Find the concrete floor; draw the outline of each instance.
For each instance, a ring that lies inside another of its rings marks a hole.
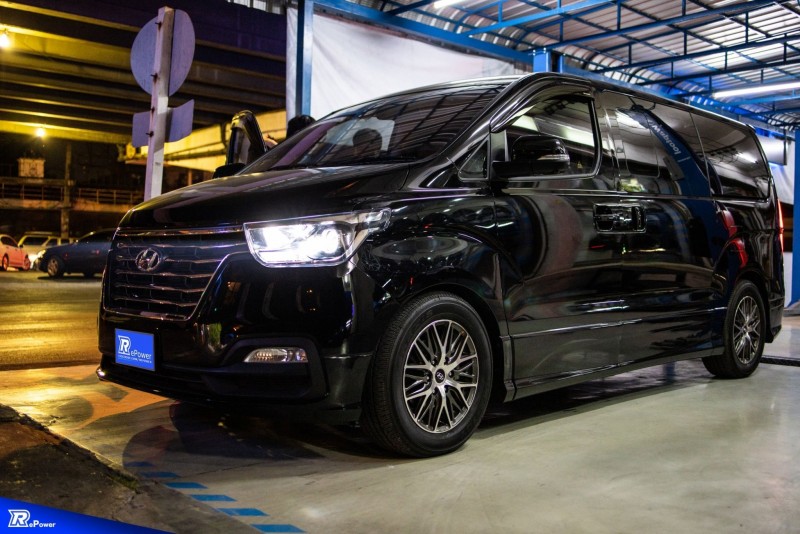
[[[526,399],[493,410],[467,445],[451,455],[422,461],[393,458],[365,441],[357,431],[220,414],[97,381],[90,365],[2,372],[0,401],[140,476],[155,479],[240,520],[244,532],[250,524],[269,532],[593,532],[682,532],[800,532],[800,367],[763,364],[752,377],[739,381],[713,380],[699,362],[683,362],[622,375]],[[800,318],[787,318],[779,342],[767,346],[766,356],[800,359]]]

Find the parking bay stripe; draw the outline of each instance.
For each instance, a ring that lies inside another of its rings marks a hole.
[[[177,489],[209,489],[204,485],[199,483],[193,482],[168,482],[164,484],[170,488]]]
[[[304,533],[305,531],[291,524],[253,524],[252,527],[262,532],[271,533]],[[258,509],[252,508],[223,508],[215,507],[217,510],[230,516],[251,517],[268,517],[268,514]],[[204,494],[188,494],[193,498],[202,502],[236,502],[236,499],[226,495]],[[209,489],[205,485],[195,482],[163,482],[165,486],[175,489]],[[148,472],[139,474],[151,478],[178,478],[177,474],[170,472]],[[149,462],[141,462],[143,467]]]
[[[234,502],[237,500],[225,495],[215,495],[193,494],[189,495],[199,501],[206,502]]]

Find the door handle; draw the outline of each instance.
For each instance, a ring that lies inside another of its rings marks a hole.
[[[642,232],[646,231],[646,221],[644,207],[633,204],[596,204],[594,207],[594,220],[595,226],[598,232],[609,233],[619,233]]]

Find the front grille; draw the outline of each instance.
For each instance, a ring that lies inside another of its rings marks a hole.
[[[232,229],[175,231],[169,232],[118,232],[111,249],[106,284],[105,309],[134,315],[179,320],[186,319],[193,313],[213,276],[225,258],[231,254],[248,250],[241,227]],[[159,259],[152,271],[146,271],[137,266],[137,256],[144,251],[156,252]]]

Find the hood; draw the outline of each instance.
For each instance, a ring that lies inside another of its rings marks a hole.
[[[119,224],[121,228],[150,228],[207,227],[255,222],[352,211],[365,201],[401,189],[408,172],[408,163],[350,167],[318,168],[280,170],[215,179],[174,191],[154,198],[137,206],[128,212]]]

